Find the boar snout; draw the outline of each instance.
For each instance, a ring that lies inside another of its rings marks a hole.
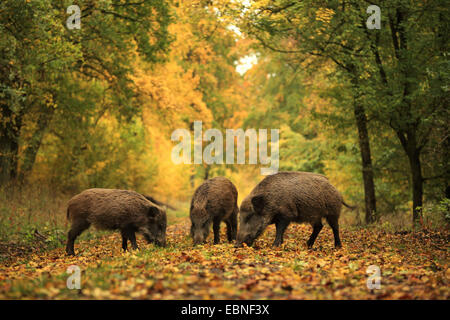
[[[204,238],[200,232],[196,233],[195,233],[193,237],[193,244],[196,245],[200,245],[204,243],[205,243],[205,236]]]
[[[196,245],[198,245],[202,243],[202,239],[199,237],[195,237],[193,240],[193,244]]]
[[[147,242],[149,243],[153,243],[158,246],[163,247],[167,246],[166,245],[166,241],[165,237],[154,236],[150,233],[144,233],[144,236]]]
[[[162,240],[155,240],[155,244],[158,246],[162,247],[166,247],[167,245],[166,240],[164,239]]]
[[[245,236],[238,236],[238,239],[235,245],[236,248],[242,247],[244,242],[248,247],[252,246],[255,239],[251,235],[247,235]]]

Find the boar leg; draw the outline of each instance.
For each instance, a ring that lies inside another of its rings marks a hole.
[[[124,251],[127,251],[127,243],[128,239],[123,235],[122,236],[122,247]]]
[[[226,220],[225,223],[226,223],[227,231],[227,238],[230,243],[233,239],[232,238],[232,231],[231,222],[228,220]]]
[[[127,251],[127,243],[128,239],[126,235],[123,231],[121,231],[122,241],[122,247],[124,251]]]
[[[133,250],[137,250],[138,248],[136,241],[135,231],[131,231],[129,235],[130,241],[132,245]]]
[[[339,234],[339,230],[338,217],[336,216],[328,216],[327,219],[328,224],[329,224],[333,231],[334,238],[335,244],[335,248],[339,248],[342,246],[341,243]]]
[[[127,240],[129,239],[134,250],[138,249],[137,242],[136,244],[135,230],[132,228],[128,227],[126,228],[121,230],[122,238],[122,247],[126,252],[127,248]]]
[[[66,247],[66,253],[69,255],[75,255],[74,248],[74,243],[77,237],[85,230],[89,228],[90,224],[86,221],[78,223],[76,223],[72,224],[71,228],[68,234],[68,239]]]
[[[229,218],[230,219],[226,220],[227,232],[227,238],[229,242],[232,242],[234,240],[236,240],[237,232],[237,216],[236,211],[233,211],[233,212]]]
[[[273,246],[276,247],[280,246],[283,242],[283,236],[286,229],[290,223],[290,221],[284,219],[280,219],[275,223],[276,227],[276,236]]]
[[[220,241],[220,219],[214,219],[213,224],[214,242],[214,244],[218,244]]]
[[[238,216],[238,208],[236,207],[232,214],[230,218],[230,222],[232,229],[231,236],[232,240],[236,240],[237,236],[237,232]]]
[[[323,227],[323,225],[321,221],[318,221],[312,225],[313,227],[313,231],[307,243],[308,248],[312,248],[317,237]]]

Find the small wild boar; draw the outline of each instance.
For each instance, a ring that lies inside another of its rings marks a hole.
[[[136,241],[135,232],[142,233],[145,238],[149,243],[153,242],[158,245],[165,246],[166,240],[166,212],[160,207],[148,200],[142,195],[133,191],[113,189],[105,189],[96,188],[86,190],[70,199],[68,203],[67,216],[68,220],[71,221],[71,228],[68,234],[68,239],[66,249],[67,254],[74,255],[74,241],[83,231],[89,228],[92,223],[97,229],[112,230],[120,230],[122,237],[122,248],[127,251],[127,242],[129,239],[134,250],[138,248]]]
[[[190,233],[193,239],[194,245],[204,243],[208,237],[211,225],[213,225],[214,239],[214,245],[220,242],[220,225],[221,221],[225,221],[227,228],[227,237],[230,242],[236,239],[237,227],[237,216],[238,212],[237,199],[238,193],[236,188],[231,181],[223,177],[216,177],[207,180],[197,188],[192,199],[190,209],[191,228]]]
[[[305,172],[281,172],[268,176],[261,181],[243,201],[240,208],[240,224],[236,246],[238,247],[245,243],[250,246],[263,232],[269,224],[276,224],[276,236],[273,246],[280,246],[283,242],[283,233],[291,222],[302,223],[311,223],[313,231],[307,243],[308,249],[312,247],[323,226],[322,218],[326,219],[333,231],[336,248],[341,247],[338,221],[342,204],[350,208],[343,200],[341,195],[329,182],[327,178],[323,175]]]

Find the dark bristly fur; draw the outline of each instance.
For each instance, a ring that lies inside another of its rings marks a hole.
[[[120,230],[122,237],[122,248],[127,251],[127,241],[130,240],[133,249],[137,249],[135,232],[142,233],[147,241],[156,243],[158,245],[165,246],[166,238],[166,214],[164,210],[157,205],[148,200],[142,195],[133,191],[113,189],[103,189],[96,188],[86,190],[75,196],[68,202],[67,217],[71,224],[71,228],[68,234],[68,239],[66,249],[67,254],[74,255],[74,243],[76,238],[93,224],[97,229],[114,230]]]
[[[218,244],[220,239],[219,235],[221,221],[225,222],[227,226],[227,237],[230,242],[236,239],[237,227],[237,216],[238,212],[237,199],[238,194],[236,188],[231,181],[223,177],[216,177],[206,181],[197,188],[192,199],[190,208],[191,230],[191,234],[194,244],[204,243],[209,233],[211,224],[213,224],[214,240],[214,244]]]
[[[283,242],[283,233],[291,222],[302,223],[311,223],[313,231],[307,243],[308,247],[312,247],[317,236],[323,227],[322,222],[323,217],[332,228],[336,247],[341,247],[338,221],[342,205],[343,204],[349,207],[344,201],[340,193],[330,184],[328,179],[323,175],[305,172],[280,172],[263,179],[243,201],[240,208],[240,224],[236,247],[245,243],[250,246],[259,237],[269,224],[276,224],[276,238],[273,245],[280,246]]]

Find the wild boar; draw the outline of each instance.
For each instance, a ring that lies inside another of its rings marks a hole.
[[[323,226],[322,218],[326,219],[333,231],[335,246],[337,248],[341,247],[338,221],[342,204],[348,207],[353,208],[345,203],[340,193],[332,186],[327,178],[323,175],[305,172],[281,172],[268,176],[261,181],[243,201],[240,208],[240,223],[236,246],[238,247],[245,243],[250,246],[263,232],[269,224],[276,224],[276,236],[273,246],[280,246],[283,242],[283,235],[290,222],[301,223],[310,223],[314,229],[307,243],[308,248],[312,247]]]
[[[220,225],[221,221],[225,221],[227,228],[227,237],[230,242],[236,239],[237,227],[237,218],[238,212],[237,199],[238,193],[236,188],[231,181],[223,177],[217,177],[207,180],[197,188],[191,202],[190,211],[191,227],[190,232],[194,245],[204,243],[208,237],[211,225],[213,225],[214,239],[214,245],[220,242]]]
[[[138,248],[136,241],[135,232],[142,233],[145,239],[150,243],[152,242],[160,246],[165,246],[166,242],[166,212],[161,208],[147,199],[142,195],[133,191],[113,189],[105,189],[96,188],[86,190],[70,199],[68,203],[67,214],[67,218],[71,223],[71,228],[68,234],[68,239],[66,249],[67,254],[74,255],[74,243],[76,238],[93,224],[97,229],[112,230],[120,230],[122,237],[122,247],[126,252],[127,248],[127,242],[129,239],[134,250]]]

